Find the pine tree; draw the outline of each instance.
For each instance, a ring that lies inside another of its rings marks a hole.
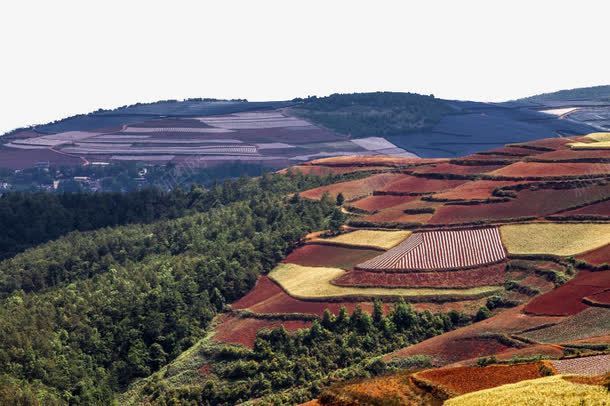
[[[338,206],[342,206],[345,201],[344,195],[341,192],[337,195],[336,200],[336,205]]]

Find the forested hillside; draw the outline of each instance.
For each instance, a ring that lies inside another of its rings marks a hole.
[[[188,348],[200,338],[212,317],[227,303],[239,298],[251,288],[258,275],[268,272],[299,240],[306,232],[323,227],[334,208],[334,202],[308,202],[298,199],[286,200],[286,193],[318,184],[323,181],[313,177],[269,175],[258,180],[244,179],[219,185],[209,192],[194,190],[179,197],[185,207],[204,212],[145,225],[138,224],[87,232],[77,232],[27,251],[0,263],[1,304],[0,309],[0,396],[3,402],[29,404],[108,404],[115,394],[136,378],[147,376]]]
[[[305,99],[295,99],[303,103],[291,109],[294,113],[323,126],[344,134],[348,134],[355,137],[364,136],[397,136],[428,128],[435,124],[446,114],[452,110],[447,103],[434,97],[410,93],[376,92],[370,93],[336,94],[326,97],[312,97]]]

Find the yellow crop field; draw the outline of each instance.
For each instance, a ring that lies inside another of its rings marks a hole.
[[[497,286],[487,286],[464,289],[405,288],[346,287],[333,285],[331,281],[347,272],[339,268],[316,267],[310,267],[293,264],[279,264],[268,276],[277,283],[293,297],[301,299],[325,299],[339,297],[367,297],[400,296],[407,298],[416,298],[420,299],[431,298],[440,300],[458,297],[481,297],[500,292],[504,288]]]
[[[597,248],[610,243],[610,224],[596,224],[584,223],[580,224],[558,223],[533,223],[527,224],[504,225],[500,227],[502,242],[510,254],[549,254],[563,256],[570,256]]]
[[[599,142],[610,142],[610,132],[598,132],[594,133],[591,133],[585,136],[585,137],[593,140]]]
[[[567,144],[574,150],[595,149],[610,149],[610,132],[595,132],[597,133],[592,133],[585,136],[587,138],[595,142],[579,142]]]
[[[447,400],[443,405],[450,406],[531,405],[541,406],[546,405],[610,405],[610,393],[602,386],[573,383],[566,380],[560,375],[553,376],[504,385],[463,395]]]
[[[393,231],[371,230],[357,230],[351,232],[339,235],[334,237],[314,240],[315,242],[328,243],[345,246],[368,247],[376,248],[386,250],[391,248],[403,241],[411,235],[411,231],[403,230]]]

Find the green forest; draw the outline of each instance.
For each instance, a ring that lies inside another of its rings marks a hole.
[[[432,95],[428,96],[411,93],[385,92],[374,92],[372,93],[337,94],[326,97],[311,97],[304,99],[294,99],[301,104],[291,108],[293,112],[315,123],[338,132],[356,137],[382,136],[399,136],[430,128],[435,124],[445,115],[451,112],[451,108],[444,101],[437,99]]]
[[[103,221],[92,223],[90,227],[103,227],[93,231],[73,231],[62,237],[27,250],[0,263],[0,399],[9,404],[108,404],[134,380],[147,376],[165,365],[202,338],[209,323],[225,304],[243,296],[253,285],[258,275],[267,272],[295,246],[306,232],[325,227],[336,208],[333,201],[312,202],[288,197],[290,193],[338,180],[289,174],[231,181],[206,189],[194,188],[188,193],[174,191],[175,207],[160,197],[158,207],[143,210],[139,218],[124,216],[125,221],[146,221],[167,217],[154,222],[107,227],[119,221],[111,215],[113,210],[101,211]],[[81,199],[80,209],[86,209],[90,196],[64,196],[63,204]],[[54,234],[75,230],[73,222],[64,227],[58,227]],[[46,196],[36,195],[33,200],[41,199],[39,208],[44,211]],[[108,195],[106,202],[113,205],[117,200]],[[47,227],[48,215],[39,223]]]

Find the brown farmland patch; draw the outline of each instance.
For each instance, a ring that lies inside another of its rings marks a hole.
[[[513,181],[478,180],[476,181],[471,181],[456,187],[448,191],[433,195],[435,199],[461,200],[482,200],[492,198],[494,189],[505,186],[517,184],[517,182]]]
[[[375,190],[381,193],[390,193],[419,194],[432,193],[450,189],[466,182],[465,180],[438,179],[419,177],[403,174],[401,174],[392,181]],[[418,170],[425,170],[424,167]]]
[[[577,255],[576,258],[578,259],[594,265],[610,264],[610,244],[582,254]]]
[[[601,375],[610,372],[610,354],[601,355],[557,360],[551,361],[553,365],[560,374],[573,374],[590,376]]]
[[[506,165],[458,165],[444,162],[437,164],[413,169],[413,173],[424,174],[439,174],[462,175],[473,175],[489,173],[505,166]]]
[[[301,193],[301,196],[308,199],[317,200],[321,199],[324,194],[328,193],[333,199],[341,192],[347,201],[370,195],[375,191],[394,181],[404,175],[393,173],[381,173],[362,179],[337,183],[308,190]]]
[[[519,334],[532,340],[543,343],[563,343],[592,338],[592,337],[605,336],[610,335],[610,309],[601,307],[590,307],[575,315],[567,318],[560,323],[555,325]]]
[[[447,288],[465,288],[481,286],[502,285],[504,281],[504,264],[495,264],[490,266],[466,270],[398,273],[396,272],[369,272],[361,270],[354,270],[332,281],[332,283],[341,286],[382,287],[424,287]]]
[[[596,272],[592,272],[583,270],[579,272],[577,276],[560,287],[533,299],[524,309],[526,313],[538,315],[550,315],[563,316],[576,314],[584,310],[588,307],[583,301],[584,297],[597,293],[606,289],[610,286],[610,271]]]
[[[406,203],[414,200],[418,198],[417,196],[406,196],[384,195],[372,195],[374,196],[369,196],[351,203],[350,205],[355,208],[369,212],[374,212],[386,209]]]
[[[221,320],[214,333],[213,339],[220,342],[235,344],[239,344],[251,348],[253,347],[257,332],[263,329],[271,329],[283,326],[287,331],[295,331],[299,329],[311,327],[311,321],[293,320],[268,320],[249,318],[242,318],[230,315],[223,315]]]
[[[306,266],[315,266],[332,267],[350,270],[359,263],[374,258],[381,253],[377,250],[353,247],[355,248],[350,248],[342,246],[311,243],[300,247],[296,249],[285,258],[283,262],[296,264]]]
[[[610,174],[610,164],[600,163],[560,163],[522,162],[518,162],[494,171],[489,175],[527,178],[530,177],[538,178],[551,177],[588,177],[596,175],[606,175]]]
[[[538,378],[542,376],[540,372],[543,362],[509,365],[492,365],[484,367],[468,367],[470,366],[432,369],[427,370],[414,374],[414,378],[430,383],[435,386],[439,386],[448,393],[455,395],[463,394],[507,384],[519,382],[525,380]]]

